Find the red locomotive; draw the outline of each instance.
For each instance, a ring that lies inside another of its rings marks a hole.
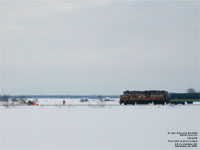
[[[124,91],[123,95],[120,96],[120,104],[125,104],[123,105],[132,104],[147,104],[151,103],[156,104],[163,104],[168,103],[168,92],[166,91]]]

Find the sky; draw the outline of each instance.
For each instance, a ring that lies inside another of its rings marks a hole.
[[[170,92],[185,92],[186,89],[191,87],[200,92],[199,27],[199,0],[184,1],[180,0],[175,1],[169,0],[143,0],[139,1],[135,0],[0,0],[0,7],[1,11],[0,20],[0,57],[1,61],[0,78],[0,94],[12,94],[16,95],[25,94],[121,94],[126,90],[166,90]]]

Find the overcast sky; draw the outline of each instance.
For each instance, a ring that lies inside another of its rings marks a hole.
[[[200,87],[199,34],[199,4],[197,0],[183,1],[173,1],[169,0],[161,1],[154,1],[114,0],[0,0],[1,17],[0,22],[1,29],[0,34],[1,54],[1,78],[0,83],[1,89],[1,93],[20,94],[120,94],[125,90],[139,90],[162,89],[171,92],[185,92],[185,89],[192,87],[199,91]]]

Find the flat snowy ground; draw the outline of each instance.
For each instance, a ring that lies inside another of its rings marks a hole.
[[[168,140],[176,140],[178,136],[167,135],[168,132],[198,132],[199,134],[200,126],[200,104],[190,105],[181,105],[173,106],[169,105],[161,106],[147,105],[125,106],[92,106],[87,104],[99,104],[99,101],[91,101],[84,104],[87,106],[16,106],[7,108],[3,106],[0,107],[0,150],[134,150],[174,150],[172,149],[185,150],[191,149],[196,150],[200,148],[175,148],[173,143],[168,143]],[[44,99],[39,101],[40,104],[62,104],[62,99],[58,100],[50,99],[48,100]],[[78,100],[67,100],[66,104],[80,104]],[[118,100],[111,102],[106,102],[112,104],[118,104]],[[200,137],[197,138],[200,142]]]

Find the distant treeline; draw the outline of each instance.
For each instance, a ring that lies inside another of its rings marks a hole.
[[[84,98],[93,99],[104,98],[108,98],[108,97],[112,99],[113,98],[120,98],[120,96],[118,95],[14,95],[10,96],[10,95],[7,97],[15,99],[20,98],[30,99],[33,98],[46,98],[50,99],[57,98],[64,99],[68,98],[75,99]],[[2,97],[4,96],[0,96],[0,99],[4,98]]]

